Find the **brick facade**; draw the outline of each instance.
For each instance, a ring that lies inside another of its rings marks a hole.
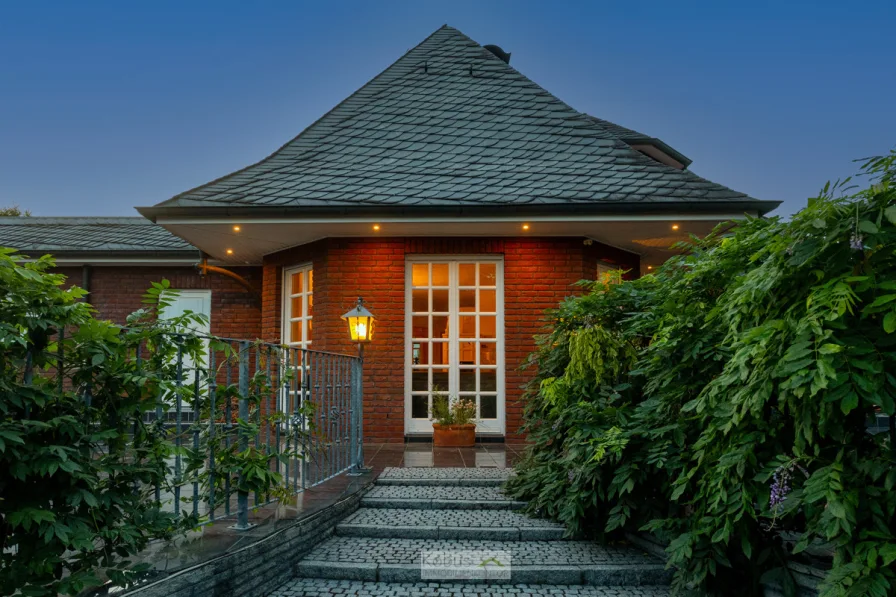
[[[365,348],[365,439],[372,442],[401,442],[404,438],[405,263],[407,255],[502,255],[504,260],[505,368],[506,436],[507,441],[523,439],[519,429],[522,419],[521,393],[530,373],[519,369],[534,348],[534,336],[542,331],[544,311],[556,307],[561,300],[577,291],[571,285],[582,278],[593,279],[598,259],[616,264],[638,275],[639,256],[594,242],[587,244],[583,238],[525,238],[501,239],[467,238],[339,238],[327,239],[265,257],[263,271],[262,338],[277,343],[281,338],[282,268],[311,263],[314,269],[314,331],[311,348],[352,354],[356,349],[348,339],[345,324],[339,317],[352,306],[360,294],[377,319],[374,341]]]
[[[231,268],[237,273],[247,279],[257,291],[253,295],[233,279],[212,273],[203,277],[194,267],[91,266],[89,277],[90,292],[87,299],[97,310],[99,317],[122,325],[128,315],[142,307],[142,296],[152,283],[167,279],[171,282],[172,288],[184,290],[211,289],[211,309],[210,324],[212,335],[253,340],[261,336],[261,310],[262,270],[258,267]],[[61,267],[57,271],[67,276],[69,284],[83,286],[83,269],[79,267]]]
[[[524,439],[519,430],[522,420],[521,392],[531,373],[519,369],[534,348],[534,336],[542,331],[545,310],[555,308],[562,299],[577,291],[572,285],[581,278],[593,279],[598,260],[609,262],[631,270],[627,277],[638,276],[638,255],[579,238],[525,238],[497,239],[473,238],[329,238],[265,257],[263,267],[232,268],[251,283],[257,293],[251,294],[234,280],[214,273],[202,277],[193,267],[92,266],[88,301],[98,309],[99,316],[122,324],[129,313],[141,308],[141,297],[151,283],[167,278],[174,289],[212,289],[211,333],[217,336],[280,342],[281,326],[283,268],[311,263],[314,269],[314,330],[311,348],[353,354],[357,348],[348,340],[344,322],[340,318],[361,295],[378,319],[374,341],[365,348],[365,438],[372,442],[399,442],[404,440],[405,260],[408,255],[503,255],[504,266],[505,374],[506,436],[507,441]],[[64,267],[57,270],[67,276],[70,283],[82,285],[82,267]]]

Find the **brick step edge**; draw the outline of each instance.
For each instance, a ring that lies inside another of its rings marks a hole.
[[[460,527],[423,525],[417,526],[385,526],[373,524],[360,524],[344,523],[336,526],[336,535],[350,537],[413,539],[437,539],[457,540],[462,539],[508,541],[557,541],[564,540],[564,529],[548,527]]]
[[[462,478],[444,479],[415,479],[381,478],[374,483],[383,486],[451,486],[474,487],[499,487],[505,483],[507,479],[466,479]]]
[[[520,510],[526,506],[526,502],[507,500],[494,500],[490,501],[478,500],[417,499],[403,498],[376,498],[364,497],[361,501],[361,506],[371,508],[414,509],[465,509],[488,510]]]
[[[672,574],[659,564],[628,565],[610,564],[600,564],[576,566],[512,566],[510,579],[496,577],[488,580],[476,579],[421,579],[421,564],[386,564],[338,562],[303,560],[296,566],[296,576],[300,578],[311,578],[393,583],[442,582],[473,584],[528,584],[619,586],[669,585]]]

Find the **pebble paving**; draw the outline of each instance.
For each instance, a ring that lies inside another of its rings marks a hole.
[[[506,585],[496,584],[478,585],[451,583],[393,583],[311,579],[297,579],[286,584],[273,593],[270,597],[330,597],[337,595],[360,597],[496,597],[508,595],[519,597],[557,597],[567,595],[577,597],[669,597],[669,588],[658,586],[626,587],[606,587],[571,585]]]
[[[594,542],[565,540],[562,525],[528,516],[515,510],[525,505],[504,495],[499,485],[514,473],[510,469],[486,468],[388,468],[361,500],[361,508],[337,525],[335,534],[317,545],[296,567],[297,578],[276,590],[271,597],[315,596],[398,597],[494,597],[508,595],[531,597],[572,595],[578,597],[668,597],[668,573],[660,560],[628,546],[603,546]],[[426,581],[421,572],[421,551],[510,552],[511,579]]]
[[[373,487],[365,496],[365,498],[382,499],[445,500],[457,500],[486,502],[491,501],[502,501],[509,500],[498,487],[433,486],[392,486],[386,485]]]
[[[543,519],[533,518],[519,512],[508,510],[427,510],[405,509],[372,509],[362,508],[346,519],[343,524],[395,526],[433,526],[491,528],[499,527],[506,528],[534,527],[545,528],[564,528],[562,525]]]
[[[427,467],[409,468],[387,467],[377,480],[401,479],[405,480],[460,479],[489,479],[505,480],[514,474],[512,469],[488,468],[457,468]]]
[[[306,559],[334,563],[399,564],[419,564],[421,552],[425,550],[434,551],[449,550],[510,551],[512,566],[577,566],[593,564],[612,564],[635,565],[644,563],[644,552],[625,547],[607,547],[588,541],[506,541],[407,539],[352,537],[333,537],[318,545]]]

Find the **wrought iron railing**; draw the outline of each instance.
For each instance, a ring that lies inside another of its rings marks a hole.
[[[167,411],[161,400],[153,416],[167,428],[175,443],[171,504],[178,508],[189,503],[194,515],[203,515],[207,521],[236,514],[238,529],[248,528],[248,509],[273,501],[270,493],[250,492],[232,488],[231,475],[224,473],[222,483],[215,468],[221,465],[215,451],[236,446],[239,454],[251,449],[269,463],[270,470],[281,476],[281,490],[297,493],[346,472],[358,472],[363,463],[361,430],[362,404],[362,366],[359,357],[267,343],[207,337],[206,362],[190,363],[179,346],[176,354],[177,392]],[[166,501],[157,487],[156,497],[162,504]],[[184,382],[191,384],[190,392],[184,391]],[[190,442],[188,451],[181,450],[185,442]],[[187,488],[190,494],[183,496],[182,488]],[[200,456],[207,464],[197,464]],[[244,481],[240,472],[238,486]]]
[[[359,473],[363,466],[362,417],[362,362],[360,357],[261,342],[182,333],[166,332],[130,346],[135,371],[152,368],[167,379],[140,421],[174,445],[166,459],[168,478],[152,487],[140,488],[165,511],[196,517],[200,524],[235,515],[235,529],[249,529],[249,510],[315,486],[343,473]],[[91,405],[91,387],[67,388],[65,357],[61,349],[57,355],[59,392],[68,389],[82,393],[86,405]],[[250,490],[253,468],[271,474]]]

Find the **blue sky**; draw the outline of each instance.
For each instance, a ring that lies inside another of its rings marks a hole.
[[[896,56],[891,37],[896,21],[896,2],[609,2],[522,1],[312,2],[30,2],[0,3],[0,206],[18,204],[38,215],[135,215],[132,206],[153,204],[265,157],[444,23],[451,24],[482,44],[495,43],[512,53],[512,65],[575,108],[658,137],[690,157],[696,173],[759,198],[785,201],[778,214],[797,211],[826,181],[855,173],[854,159],[884,153],[896,145]]]

